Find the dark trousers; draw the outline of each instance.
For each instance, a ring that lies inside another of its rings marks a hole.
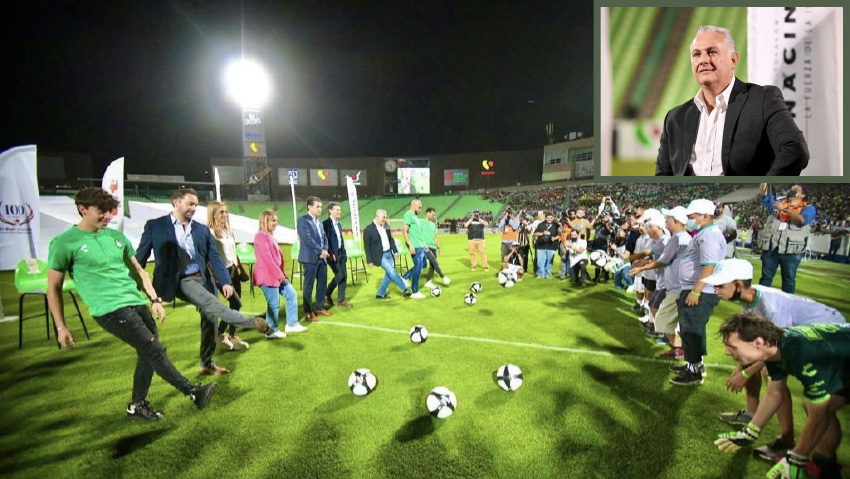
[[[301,263],[303,268],[304,274],[303,304],[305,313],[312,313],[316,310],[322,309],[327,287],[327,264],[325,260],[321,259],[316,263]],[[312,308],[312,297],[314,282],[318,282],[316,296],[316,308]]]
[[[147,305],[137,305],[124,307],[94,319],[103,329],[115,336],[135,349],[138,356],[133,383],[132,402],[138,402],[146,399],[154,372],[181,392],[188,395],[191,388],[189,381],[177,371],[166,355],[166,348],[159,342],[157,328],[154,320]]]
[[[327,288],[326,296],[330,297],[335,289],[339,288],[338,295],[338,301],[345,301],[345,289],[347,277],[346,264],[347,257],[344,249],[337,258],[337,261],[328,263],[334,274],[334,276]]]
[[[529,259],[529,252],[530,246],[526,245],[527,246],[519,246],[518,250],[522,256],[523,258],[523,267],[526,272],[528,271]]]
[[[435,254],[433,253],[437,250],[428,248],[430,249],[426,253],[426,257],[430,267],[425,281],[432,281],[435,270],[441,278],[445,276],[441,270]]]
[[[680,334],[685,355],[685,360],[689,363],[699,363],[707,353],[706,327],[714,308],[719,302],[719,297],[715,294],[702,293],[696,306],[685,306],[685,300],[692,290],[688,289],[681,292],[677,301],[680,323]]]
[[[239,311],[242,305],[241,298],[242,290],[238,266],[234,265],[227,269],[234,289],[234,294],[228,299],[229,307],[234,310]],[[223,334],[227,328],[228,324],[224,321],[219,321],[218,331],[219,335]],[[235,334],[236,328],[234,324],[230,324],[228,334],[232,336]],[[217,284],[219,291],[221,291],[221,285]]]
[[[763,251],[761,256],[762,264],[762,274],[759,285],[770,287],[777,269],[781,268],[781,290],[790,294],[794,294],[796,285],[796,273],[799,265],[802,259],[803,254],[780,254],[776,251]]]
[[[572,283],[582,286],[584,285],[584,281],[590,279],[588,274],[586,268],[588,261],[583,259],[575,265],[570,268],[571,279]],[[569,258],[567,255],[566,259],[561,259],[569,264]]]

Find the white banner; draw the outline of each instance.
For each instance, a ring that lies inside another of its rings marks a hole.
[[[612,82],[612,72],[610,54],[609,7],[601,7],[600,16],[600,78],[601,104],[600,108],[601,114],[600,147],[600,176],[610,176],[612,165],[613,131]]]
[[[221,183],[219,174],[218,167],[214,167],[214,177],[215,187],[216,201],[221,201],[220,187]]]
[[[14,270],[21,259],[37,258],[40,233],[40,212],[37,176],[37,149],[34,144],[10,149],[0,154],[0,270]]]
[[[124,157],[115,160],[107,167],[102,180],[102,188],[112,195],[119,203],[118,207],[112,211],[113,216],[108,226],[109,228],[116,229],[123,232],[124,222],[124,178]]]
[[[298,222],[296,201],[295,192],[295,184],[297,181],[297,172],[290,171],[289,176],[291,191],[293,214],[294,223],[297,236],[297,228]],[[300,238],[296,237],[296,240],[300,240]]]
[[[798,126],[805,136],[810,154],[809,164],[801,174],[807,176],[838,176],[843,174],[843,89],[843,7],[761,7],[748,9],[748,82],[779,87]]]
[[[352,232],[355,241],[361,244],[359,217],[359,212],[357,194],[355,183],[350,176],[346,176],[346,181],[350,211]]]

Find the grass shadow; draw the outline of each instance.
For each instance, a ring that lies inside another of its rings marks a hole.
[[[394,433],[394,438],[401,443],[418,440],[433,433],[438,426],[434,421],[441,421],[429,415],[424,415],[407,422]]]
[[[115,444],[112,456],[112,459],[119,459],[143,448],[152,443],[167,432],[169,428],[161,428],[163,429],[152,430],[129,436],[120,438]]]

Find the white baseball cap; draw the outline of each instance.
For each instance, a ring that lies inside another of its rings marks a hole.
[[[658,210],[653,208],[649,208],[644,210],[644,212],[637,220],[640,224],[651,220],[653,216],[657,216],[661,214]]]
[[[661,213],[666,217],[673,217],[675,220],[683,225],[687,224],[688,217],[685,208],[681,206],[677,206],[669,210],[663,208]]]
[[[702,280],[705,283],[714,286],[727,284],[737,280],[753,280],[753,268],[752,264],[745,260],[741,259],[726,259],[718,262],[713,273]]]
[[[665,230],[666,230],[666,221],[664,217],[660,214],[655,214],[646,219],[646,225],[653,225]]]
[[[692,201],[691,201],[686,209],[686,214],[688,215],[695,214],[714,215],[716,210],[714,203],[710,200],[706,199],[697,199]]]

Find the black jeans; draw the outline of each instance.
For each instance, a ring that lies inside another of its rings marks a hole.
[[[570,268],[571,278],[572,283],[578,285],[583,286],[585,280],[589,280],[589,275],[587,272],[586,268],[588,261],[584,259],[581,260],[575,265]],[[567,257],[566,261],[569,262],[569,258]]]
[[[241,310],[242,303],[241,298],[242,291],[241,287],[240,272],[238,266],[233,265],[227,269],[234,289],[234,293],[228,300],[230,309],[237,311]],[[218,331],[219,335],[223,334],[229,325],[228,335],[234,336],[237,327],[233,324],[229,324],[224,321],[219,321]],[[216,285],[219,291],[222,292],[222,286],[217,283]]]
[[[440,267],[436,257],[434,253],[436,250],[428,248],[430,249],[425,253],[430,267],[425,281],[432,281],[435,270],[442,279],[444,275]]]
[[[692,290],[682,290],[677,301],[680,323],[679,323],[685,358],[688,363],[699,363],[707,353],[706,327],[714,308],[719,302],[719,298],[716,294],[702,293],[696,306],[686,306],[685,301]]]
[[[166,355],[166,348],[158,341],[158,334],[155,322],[147,305],[137,305],[124,307],[100,317],[94,317],[95,321],[105,330],[115,336],[135,349],[138,355],[138,359],[134,375],[132,401],[137,402],[146,398],[154,372],[185,395],[190,393],[191,385],[189,381],[177,371]]]

